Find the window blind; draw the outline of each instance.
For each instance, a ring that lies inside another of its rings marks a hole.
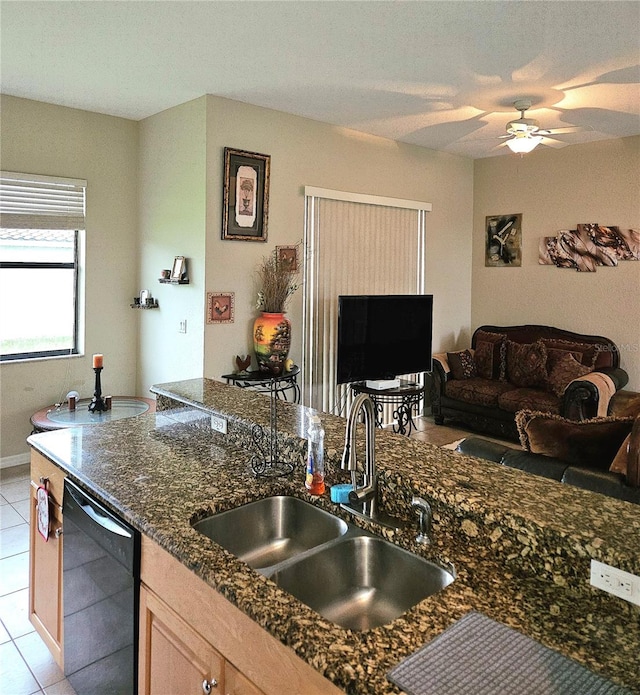
[[[336,361],[338,296],[350,294],[420,294],[424,292],[425,242],[425,214],[432,207],[428,204],[413,204],[409,201],[379,200],[370,196],[353,196],[357,202],[336,195],[313,189],[306,192],[304,311],[303,368],[303,399],[305,404],[326,412],[339,412],[351,401],[348,387],[336,385]]]
[[[62,230],[80,230],[85,228],[85,194],[87,181],[81,180],[8,172],[1,171],[0,176],[0,227],[8,229],[39,229]]]

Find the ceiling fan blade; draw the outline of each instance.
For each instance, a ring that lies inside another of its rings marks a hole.
[[[581,126],[572,126],[568,127],[549,129],[541,129],[536,133],[544,136],[549,135],[563,134],[577,132],[587,130],[589,129]]]
[[[540,144],[553,148],[561,148],[566,146],[570,143],[563,142],[549,137],[543,136]]]

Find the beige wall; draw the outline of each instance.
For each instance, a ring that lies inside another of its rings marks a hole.
[[[638,228],[640,224],[640,136],[565,147],[561,149],[540,149],[522,158],[507,156],[476,160],[474,170],[473,280],[471,324],[474,328],[485,323],[503,325],[526,323],[548,324],[577,332],[603,335],[610,338],[621,348],[621,364],[630,375],[628,389],[640,391],[640,262],[623,261],[616,267],[599,267],[595,273],[584,273],[538,264],[538,243],[541,236],[554,236],[559,229],[575,229],[577,223],[595,222],[627,228]],[[521,268],[485,268],[484,263],[484,228],[486,215],[523,213],[523,259]]]
[[[309,185],[431,202],[434,207],[427,220],[427,290],[435,294],[435,348],[452,347],[469,330],[471,271],[469,238],[472,216],[472,162],[466,159],[372,137],[309,120],[214,97],[204,97],[137,122],[10,97],[3,97],[2,167],[11,170],[88,179],[86,357],[2,365],[2,459],[26,453],[25,436],[30,432],[29,415],[44,405],[57,401],[72,388],[89,397],[94,387],[89,357],[95,352],[105,353],[104,389],[112,393],[144,396],[152,383],[203,375],[217,378],[234,367],[234,355],[251,351],[251,325],[256,314],[253,272],[260,258],[277,244],[294,244],[303,237],[304,185]],[[272,154],[269,242],[265,243],[221,241],[223,147],[227,146]],[[236,292],[236,316],[234,325],[204,325],[206,290]],[[159,285],[159,270],[170,266],[175,255],[188,256],[191,283],[187,286]],[[150,289],[160,302],[160,309],[147,311],[129,309],[130,300],[142,289]],[[294,322],[293,358],[300,359],[301,295],[298,291],[289,312]],[[187,334],[178,334],[179,321],[187,319]]]
[[[140,335],[138,385],[140,393],[147,392],[151,384],[203,376],[203,335],[205,282],[206,96],[152,116],[140,122],[139,196],[139,245],[140,289],[150,289],[159,302],[160,309],[137,311]],[[171,268],[174,256],[186,256],[190,283],[186,285],[158,284],[161,269]],[[178,333],[179,323],[185,319],[187,323],[187,334]]]
[[[295,244],[303,238],[305,185],[362,193],[431,202],[434,210],[427,215],[427,291],[435,295],[434,348],[452,348],[462,334],[468,335],[470,314],[471,261],[469,240],[472,220],[472,161],[467,159],[362,134],[314,121],[209,95],[207,111],[207,192],[206,289],[210,291],[234,291],[236,300],[234,324],[205,325],[205,376],[215,378],[235,368],[234,356],[252,351],[251,327],[256,316],[254,270],[260,259],[277,245]],[[271,183],[268,243],[221,240],[223,150],[225,146],[271,155]],[[298,362],[301,354],[302,292],[298,291],[292,300],[288,314],[293,321],[293,341],[291,355]],[[366,263],[366,249],[361,249]]]
[[[427,290],[435,295],[434,349],[446,349],[467,344],[471,328],[483,323],[547,323],[578,331],[608,335],[622,347],[621,359],[631,378],[629,388],[640,391],[640,263],[627,262],[587,274],[537,265],[538,238],[584,220],[629,227],[640,224],[638,185],[640,142],[638,137],[535,152],[521,159],[509,156],[475,161],[365,135],[309,120],[208,95],[139,122],[3,96],[1,130],[2,169],[87,179],[87,297],[85,357],[0,365],[1,451],[3,461],[25,454],[30,414],[74,389],[89,397],[93,389],[92,352],[105,353],[104,388],[113,394],[144,395],[152,383],[201,375],[217,378],[234,367],[233,356],[251,351],[251,327],[255,313],[254,269],[261,258],[278,244],[295,244],[303,235],[305,185],[432,202],[434,211],[427,216]],[[220,240],[223,155],[225,145],[272,155],[269,237],[267,243]],[[523,212],[523,267],[484,268],[484,219],[486,215]],[[235,323],[204,325],[206,290],[236,292]],[[175,287],[158,284],[159,270],[170,266],[175,254],[189,257],[191,285]],[[301,295],[298,291],[289,310],[294,324],[293,357],[299,361],[301,349]],[[147,287],[160,301],[160,310],[136,311],[129,308],[132,297]],[[178,322],[187,319],[187,335],[178,334]]]
[[[86,323],[85,356],[71,359],[50,359],[25,363],[2,364],[0,368],[1,410],[1,455],[3,459],[27,454],[25,438],[30,432],[29,416],[40,408],[57,401],[73,388],[84,397],[92,396],[94,374],[91,367],[91,355],[99,351],[105,355],[105,367],[102,377],[104,392],[121,395],[136,395],[137,317],[128,306],[136,289],[137,201],[137,124],[132,121],[2,95],[2,117],[0,127],[1,165],[4,170],[74,178],[87,179],[86,286]]]

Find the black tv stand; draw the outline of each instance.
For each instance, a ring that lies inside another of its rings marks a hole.
[[[380,390],[367,387],[365,382],[355,382],[350,385],[354,394],[365,393],[370,397],[375,407],[376,419],[376,427],[382,428],[383,424],[382,418],[384,410],[386,404],[397,405],[393,412],[393,432],[409,436],[415,427],[413,416],[413,410],[421,401],[425,392],[425,387],[416,382],[400,379],[400,387]]]

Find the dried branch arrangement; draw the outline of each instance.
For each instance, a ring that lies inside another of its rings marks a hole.
[[[284,312],[289,299],[299,287],[299,274],[298,270],[292,271],[290,265],[279,259],[276,249],[263,259],[257,271],[257,279],[259,288],[256,308],[264,312],[275,313]]]

